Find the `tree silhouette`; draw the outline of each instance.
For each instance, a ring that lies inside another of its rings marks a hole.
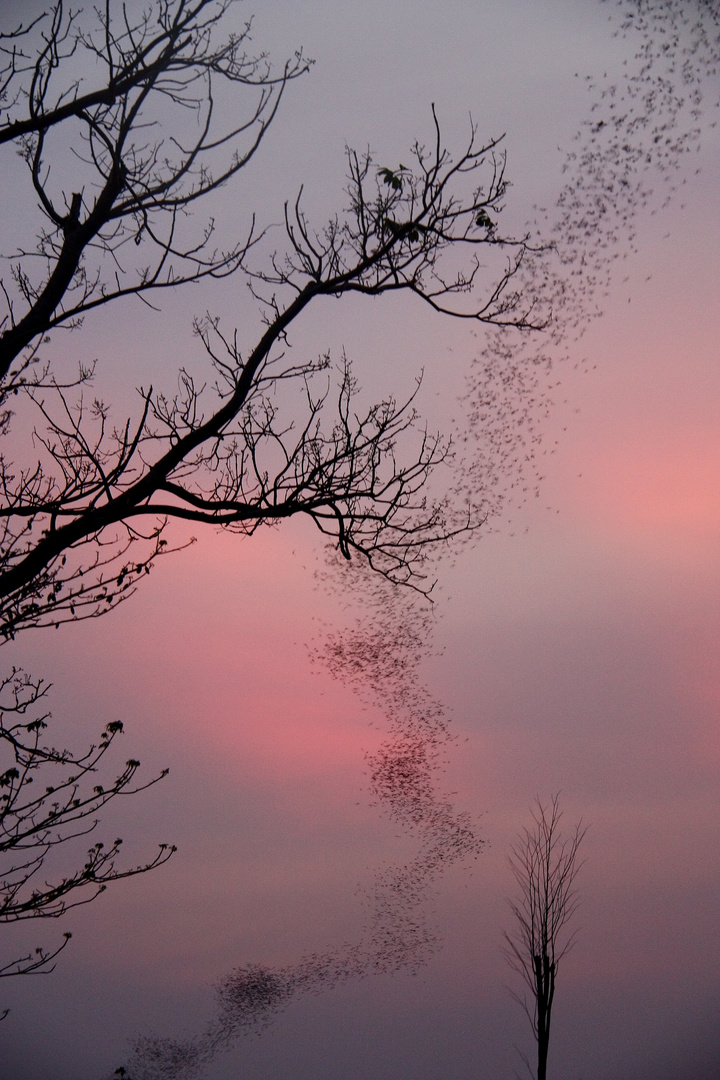
[[[574,883],[582,863],[578,861],[578,851],[586,830],[580,821],[569,836],[562,837],[560,823],[563,815],[559,805],[559,796],[555,794],[547,805],[537,797],[532,829],[525,829],[511,851],[509,863],[519,889],[518,898],[509,902],[515,920],[513,929],[503,935],[507,944],[506,956],[510,965],[523,979],[531,997],[513,995],[523,1008],[530,1022],[537,1045],[537,1080],[546,1080],[551,1020],[558,966],[575,942],[576,931],[568,933],[567,928],[577,909],[579,897]]]
[[[309,62],[299,53],[275,73],[264,56],[248,55],[250,26],[231,31],[231,0],[170,0],[134,16],[108,3],[92,13],[71,12],[58,0],[51,12],[3,37],[1,144],[22,156],[44,225],[33,242],[11,254],[12,278],[1,283],[6,305],[0,340],[1,436],[12,439],[13,455],[0,459],[0,633],[98,615],[125,599],[169,545],[163,533],[170,519],[217,525],[244,535],[297,514],[309,517],[348,560],[354,552],[387,579],[429,589],[423,570],[425,552],[482,525],[486,514],[475,505],[427,492],[429,477],[452,458],[452,442],[424,429],[410,399],[387,398],[361,410],[350,362],[343,357],[334,387],[331,358],[289,364],[284,355],[287,331],[318,298],[408,291],[436,311],[482,324],[527,329],[543,325],[543,315],[512,285],[528,249],[527,240],[504,237],[496,224],[507,188],[500,140],[480,141],[473,125],[466,149],[454,160],[443,146],[436,116],[431,146],[414,144],[411,166],[378,167],[369,155],[348,151],[347,213],[315,228],[306,218],[300,198],[285,207],[285,252],[266,250],[266,234],[251,216],[244,237],[221,249],[215,221],[196,227],[191,213],[254,158],[288,84],[307,70]],[[93,370],[63,378],[48,358],[52,334],[106,305],[229,274],[251,285],[261,313],[256,333],[226,332],[211,314],[196,318],[193,331],[210,379],[201,387],[185,368],[178,372],[179,390],[169,394],[141,386],[137,413],[116,425],[105,402],[90,399]],[[497,256],[491,277],[479,259],[480,250]]]
[[[284,209],[285,251],[272,252],[267,231],[249,213],[245,232],[233,241],[212,216],[212,197],[256,156],[289,84],[309,69],[301,52],[276,69],[250,49],[250,23],[234,26],[235,0],[160,0],[141,8],[106,3],[83,11],[57,1],[46,13],[0,33],[0,143],[7,167],[22,170],[27,183],[6,185],[5,219],[21,224],[30,199],[39,218],[17,248],[5,250],[0,341],[0,640],[12,640],[21,630],[102,615],[132,594],[158,557],[176,546],[164,533],[171,519],[221,526],[243,536],[297,514],[307,515],[348,561],[355,554],[384,580],[430,591],[427,553],[480,527],[488,514],[485,502],[427,489],[433,474],[453,460],[452,441],[427,430],[414,409],[415,394],[358,407],[358,384],[348,359],[287,363],[287,332],[320,297],[407,291],[439,313],[502,329],[542,327],[545,316],[513,286],[530,248],[525,238],[504,237],[497,226],[507,188],[500,140],[481,141],[473,125],[466,148],[454,160],[444,147],[434,109],[432,145],[414,144],[407,165],[389,167],[349,150],[345,212],[317,228],[308,221],[299,197]],[[138,763],[132,760],[112,783],[83,794],[78,785],[95,771],[121,728],[113,724],[84,755],[47,747],[42,733],[49,716],[24,721],[47,687],[14,670],[1,686],[15,696],[5,715],[18,718],[0,730],[0,745],[10,754],[2,780],[9,862],[4,878],[6,920],[60,914],[95,897],[110,881],[161,865],[172,851],[130,871],[116,869],[117,845],[92,847],[84,867],[39,890],[33,884],[49,851],[96,825],[95,815],[111,798],[150,786],[132,786]],[[177,372],[179,391],[155,389],[152,358],[144,357],[148,384],[139,388],[137,411],[118,422],[94,390],[95,367],[67,373],[53,348],[61,331],[76,331],[111,304],[154,303],[164,290],[232,276],[252,289],[259,311],[257,327],[227,332],[211,313],[196,317],[191,330],[209,378],[201,386],[184,367]],[[58,948],[5,965],[5,974],[50,970]],[[40,770],[54,779],[36,800],[27,791]]]
[[[53,867],[53,880],[48,880],[46,861],[59,846],[93,833],[98,824],[97,812],[121,795],[133,795],[156,784],[168,771],[139,785],[135,780],[140,763],[130,758],[119,774],[100,784],[96,776],[108,751],[124,728],[119,720],[106,726],[97,742],[80,755],[45,743],[50,713],[40,712],[50,686],[15,668],[10,675],[0,681],[0,924],[40,918],[58,918],[71,908],[90,902],[114,881],[146,872],[165,863],[176,848],[162,843],[155,857],[147,863],[124,869],[115,866],[123,841],[118,838],[106,846],[101,840],[91,845],[78,869],[59,875]],[[37,948],[34,953],[9,961],[0,961],[0,978],[53,971],[52,962],[72,936],[66,932],[63,942],[52,950]]]

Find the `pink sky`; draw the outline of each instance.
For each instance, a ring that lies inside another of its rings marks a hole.
[[[447,705],[457,737],[443,779],[457,807],[471,812],[487,845],[476,862],[454,866],[438,884],[430,909],[444,945],[418,975],[372,978],[296,1002],[265,1036],[241,1043],[207,1072],[210,1080],[242,1076],[249,1080],[497,1080],[523,1068],[513,1046],[531,1049],[522,1015],[505,988],[513,980],[500,952],[512,883],[506,856],[535,796],[561,791],[568,821],[587,821],[579,941],[560,976],[550,1056],[553,1080],[714,1080],[720,1068],[719,780],[720,628],[720,452],[717,439],[720,242],[718,131],[710,128],[671,209],[639,217],[638,249],[617,272],[603,317],[592,324],[561,371],[561,402],[545,425],[541,493],[441,573],[435,645],[423,669],[428,688]],[[294,524],[244,541],[203,531],[194,547],[159,563],[140,593],[106,620],[30,635],[7,648],[6,658],[53,681],[53,713],[80,742],[115,718],[126,723],[121,756],[138,756],[149,772],[170,765],[169,779],[121,808],[106,828],[140,856],[160,840],[180,847],[163,871],[124,883],[67,920],[74,939],[52,976],[1,987],[12,1012],[0,1028],[5,1080],[97,1080],[121,1061],[129,1039],[150,1028],[175,1038],[196,1032],[211,1009],[212,981],[246,961],[280,965],[360,939],[364,915],[359,890],[371,888],[375,870],[411,858],[416,844],[370,804],[365,756],[383,739],[382,716],[309,659],[325,628],[352,621],[355,612],[317,583],[319,539],[308,526]],[[310,203],[326,213],[337,205],[344,140],[396,156],[427,126],[429,101],[438,101],[455,144],[470,110],[489,135],[506,129],[512,180],[507,213],[520,222],[556,197],[564,154],[588,104],[575,73],[613,68],[623,53],[597,0],[494,3],[454,0],[444,8],[418,1],[411,19],[399,0],[362,6],[283,2],[257,10],[256,39],[279,53],[303,43],[318,65],[289,100],[267,149],[268,171],[251,171],[243,198],[272,207],[308,179]],[[463,369],[483,340],[404,304],[320,308],[297,333],[297,349],[347,345],[373,390],[395,373],[408,383],[423,364],[428,368],[426,411],[443,419],[455,409]],[[142,378],[144,340],[163,373],[191,348],[184,329],[165,344],[167,311],[175,324],[215,301],[226,319],[252,311],[225,286],[215,295],[170,300],[158,322],[141,319],[120,338],[120,316],[109,325],[114,348],[127,344],[131,368],[123,396]],[[79,347],[93,355],[108,347],[101,324],[87,329]],[[56,925],[32,927],[31,944],[60,935]]]

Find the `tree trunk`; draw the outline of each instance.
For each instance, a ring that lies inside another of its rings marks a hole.
[[[549,956],[545,953],[541,956],[537,955],[533,958],[534,962],[537,1010],[537,1026],[536,1030],[538,1051],[537,1080],[546,1080],[552,1003],[554,994],[555,964],[549,960]]]

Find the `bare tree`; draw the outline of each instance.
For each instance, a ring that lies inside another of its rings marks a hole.
[[[83,11],[56,1],[48,12],[0,34],[0,153],[13,182],[4,186],[4,221],[20,229],[32,202],[38,219],[20,242],[4,240],[0,335],[0,640],[12,639],[23,629],[102,615],[131,595],[158,556],[179,545],[165,534],[172,519],[220,526],[244,536],[297,514],[308,516],[348,560],[356,554],[383,578],[429,592],[426,553],[481,526],[487,513],[484,501],[451,497],[432,477],[453,461],[452,441],[427,430],[415,410],[415,392],[361,406],[357,381],[347,357],[292,361],[287,334],[318,299],[408,291],[438,313],[494,326],[540,327],[546,318],[515,284],[528,248],[527,239],[502,236],[498,223],[507,189],[504,154],[498,139],[481,140],[472,123],[467,144],[454,159],[444,147],[434,109],[431,144],[415,143],[407,162],[390,167],[349,149],[344,210],[318,226],[307,220],[300,195],[283,209],[281,251],[270,246],[271,235],[249,211],[244,231],[233,239],[215,218],[215,194],[256,157],[288,86],[309,69],[301,52],[276,68],[251,48],[250,23],[235,23],[236,0],[155,0],[146,5],[103,3]],[[83,794],[78,786],[97,766],[120,729],[111,725],[98,745],[81,756],[43,746],[43,723],[17,719],[0,741],[14,755],[2,777],[10,869],[5,873],[5,920],[54,915],[91,899],[110,881],[160,865],[171,852],[166,846],[152,862],[124,872],[115,867],[118,845],[92,848],[83,869],[39,890],[33,885],[50,850],[97,822],[94,816],[111,797],[134,792],[135,761],[111,784]],[[55,347],[60,332],[79,331],[84,319],[99,318],[108,304],[156,305],[165,290],[232,276],[253,294],[258,323],[227,330],[211,312],[199,315],[192,326],[202,376],[182,367],[171,390],[156,387],[153,357],[143,357],[148,383],[138,388],[136,409],[117,418],[93,385],[111,366],[102,355],[95,368],[64,369]],[[14,715],[20,717],[45,691],[14,673],[1,685],[18,695]],[[5,974],[47,970],[59,949],[6,964]],[[65,775],[34,802],[26,789],[37,770]]]
[[[562,836],[559,795],[554,795],[546,805],[537,796],[532,829],[525,828],[510,854],[509,863],[519,888],[519,896],[509,904],[515,920],[513,930],[503,935],[507,944],[506,955],[511,967],[523,978],[530,997],[513,995],[523,1008],[530,1022],[537,1045],[537,1080],[546,1080],[551,1018],[558,965],[575,943],[576,931],[568,931],[568,925],[577,911],[578,897],[574,882],[582,864],[578,859],[579,848],[587,830],[580,821],[569,835]],[[532,1076],[528,1059],[523,1058]]]
[[[285,357],[288,330],[319,297],[408,291],[438,312],[496,326],[537,327],[544,318],[512,284],[527,250],[527,240],[501,236],[497,221],[507,189],[504,155],[496,139],[482,142],[472,126],[468,145],[456,160],[444,149],[436,117],[432,145],[414,144],[410,166],[378,167],[370,155],[349,151],[345,214],[315,228],[306,218],[300,198],[284,208],[285,252],[261,251],[268,237],[250,216],[245,236],[222,250],[213,219],[196,229],[191,211],[236,175],[257,152],[288,83],[308,70],[308,61],[299,53],[275,73],[264,55],[248,55],[250,26],[228,31],[233,0],[162,0],[132,17],[133,8],[108,4],[90,14],[66,10],[60,0],[47,15],[4,36],[0,143],[22,155],[44,224],[35,241],[10,255],[11,278],[1,283],[6,305],[0,340],[2,435],[12,434],[13,454],[0,457],[0,633],[8,639],[24,628],[102,614],[127,596],[168,545],[163,534],[169,519],[208,523],[245,535],[294,515],[307,515],[348,559],[355,552],[389,580],[430,589],[423,567],[426,551],[483,524],[483,507],[427,492],[431,475],[452,460],[452,442],[424,429],[410,400],[387,399],[360,409],[350,363],[344,357],[335,376],[330,356],[291,364]],[[91,398],[92,370],[62,379],[47,356],[50,336],[108,303],[142,299],[185,283],[233,274],[250,284],[261,311],[257,333],[226,332],[211,314],[196,319],[193,329],[210,377],[201,387],[187,370],[178,371],[179,389],[168,393],[140,387],[138,413],[116,424],[106,403]],[[225,95],[234,121],[224,128],[217,102]],[[480,263],[479,250],[497,256],[491,270]]]
[[[122,869],[115,864],[123,841],[117,837],[109,846],[98,840],[86,851],[82,865],[66,873],[53,864],[48,881],[48,859],[61,846],[95,831],[98,824],[97,814],[109,801],[145,790],[167,775],[167,770],[139,785],[135,780],[140,762],[130,758],[118,775],[101,784],[96,777],[103,760],[124,727],[118,720],[106,726],[98,742],[79,755],[44,743],[50,712],[40,712],[50,686],[15,668],[10,675],[0,681],[0,923],[6,924],[34,918],[60,918],[71,908],[91,902],[114,881],[146,872],[163,864],[176,849],[164,843],[150,862]],[[0,961],[0,978],[22,974],[45,973],[53,970],[52,962],[71,937],[67,932],[61,944],[53,949],[36,948],[35,952],[10,961]]]
[[[214,35],[234,0],[162,0],[130,17],[131,7],[113,11],[109,0],[83,25],[81,8],[71,11],[59,0],[32,24],[2,36],[5,65],[0,76],[4,105],[0,143],[15,147],[27,164],[33,189],[47,223],[34,248],[17,252],[12,275],[20,311],[9,294],[0,348],[0,376],[6,378],[20,355],[35,343],[21,365],[24,369],[43,335],[59,325],[74,326],[88,311],[126,295],[136,295],[235,272],[252,244],[252,236],[224,251],[214,247],[215,225],[211,221],[192,242],[184,243],[181,226],[188,208],[227,182],[251,160],[274,116],[286,83],[308,68],[299,54],[274,77],[264,57],[252,58],[244,51],[251,24],[217,44]],[[218,82],[250,93],[230,126],[217,131],[215,116]],[[53,173],[71,150],[75,191],[68,193]],[[41,37],[34,52],[27,52],[23,42],[36,30]],[[144,249],[139,263],[129,258],[128,243]],[[187,113],[195,120],[195,134],[188,135]],[[29,271],[30,261],[39,268],[37,275]]]

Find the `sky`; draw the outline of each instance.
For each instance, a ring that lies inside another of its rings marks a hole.
[[[554,1080],[713,1080],[720,1070],[720,880],[719,451],[717,441],[720,237],[720,141],[713,123],[718,75],[705,74],[701,142],[666,174],[648,174],[656,194],[620,230],[602,315],[557,343],[548,416],[537,415],[539,489],[528,469],[528,498],[509,497],[480,540],[439,565],[437,599],[413,688],[442,703],[452,732],[439,782],[457,811],[468,813],[483,846],[430,880],[423,909],[435,946],[416,970],[344,979],[296,997],[265,1031],[235,1040],[203,1073],[211,1080],[466,1080],[498,1080],[524,1074],[520,1052],[532,1053],[530,1029],[510,990],[520,990],[501,952],[514,887],[507,856],[535,801],[560,791],[567,825],[585,822],[577,944],[559,971],[548,1068]],[[160,562],[135,596],[103,620],[26,634],[5,648],[5,659],[52,681],[51,708],[67,743],[89,741],[111,719],[126,724],[120,758],[140,757],[146,776],[171,768],[163,783],[107,811],[97,835],[123,835],[129,858],[145,858],[157,842],[177,843],[178,853],[158,872],[124,881],[63,921],[3,930],[8,952],[74,934],[52,975],[3,981],[0,1004],[12,1010],[0,1026],[1,1080],[99,1080],[127,1059],[132,1041],[151,1032],[170,1039],[193,1039],[213,1013],[213,984],[242,964],[290,969],[306,956],[335,954],[363,940],[380,874],[411,862],[420,842],[370,796],[372,760],[386,737],[384,699],[321,661],[328,633],[349,641],[356,617],[368,618],[360,598],[322,580],[324,554],[312,526],[294,522],[247,540],[197,530],[198,543]],[[321,219],[341,208],[345,145],[374,148],[379,162],[400,162],[414,138],[429,138],[434,101],[449,146],[463,146],[470,113],[483,134],[506,135],[510,187],[504,219],[517,230],[533,219],[548,229],[563,219],[556,202],[578,164],[568,160],[599,91],[621,78],[635,39],[612,36],[619,16],[614,0],[470,0],[346,3],[280,0],[255,6],[254,41],[279,58],[301,45],[316,64],[289,92],[260,154],[216,209],[229,230],[252,208],[271,219],[304,183],[309,211]],[[434,421],[448,424],[461,413],[468,368],[489,349],[488,337],[403,299],[330,301],[309,313],[292,344],[315,353],[346,346],[368,391],[408,390],[420,368],[427,374],[418,406]],[[121,359],[99,374],[121,405],[150,370],[171,382],[179,357],[197,362],[189,318],[209,308],[251,335],[258,324],[249,301],[232,281],[163,299],[159,315],[124,308],[90,321],[73,342],[73,354]],[[714,4],[697,8],[717,36]],[[583,243],[597,254],[603,235]]]

